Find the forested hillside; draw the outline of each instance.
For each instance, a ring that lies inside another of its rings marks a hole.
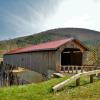
[[[28,45],[36,44],[49,41],[62,38],[66,38],[73,37],[78,39],[83,42],[83,43],[89,47],[89,49],[93,50],[94,54],[95,55],[99,54],[100,56],[99,51],[100,53],[100,32],[92,30],[79,28],[61,28],[57,29],[54,29],[42,32],[28,36],[22,37],[17,38],[3,41],[0,41],[0,55],[2,58],[2,54],[3,54],[8,51],[12,49],[18,48],[20,47],[24,47]],[[97,59],[100,59],[99,55]]]

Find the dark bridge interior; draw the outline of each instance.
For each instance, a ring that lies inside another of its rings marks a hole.
[[[82,63],[82,51],[81,53],[80,49],[74,48],[66,48],[62,51],[61,56],[61,65],[80,65],[81,67]]]

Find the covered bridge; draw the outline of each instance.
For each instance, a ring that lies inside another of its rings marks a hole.
[[[85,54],[85,51],[89,50],[78,40],[73,38],[72,38],[68,38],[66,39],[62,39],[49,42],[43,43],[37,45],[33,45],[25,48],[21,48],[14,50],[11,51],[5,54],[4,55],[4,64],[9,64],[16,67],[21,67],[36,71],[36,72],[40,72],[39,73],[47,75],[50,72],[59,72],[61,70],[61,66],[66,65],[82,65],[84,61],[83,60]]]

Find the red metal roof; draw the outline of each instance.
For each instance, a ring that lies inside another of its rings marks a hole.
[[[88,48],[84,46],[84,45],[80,43],[81,42],[76,39],[70,38],[66,39],[65,39],[53,41],[39,44],[37,45],[33,45],[23,48],[18,48],[14,50],[12,50],[5,54],[14,54],[19,53],[30,52],[37,51],[41,51],[44,50],[42,51],[47,50],[55,50],[66,43],[68,43],[74,40],[75,41],[76,41],[85,49],[83,50],[88,50]]]
[[[48,50],[55,50],[61,46],[62,45],[73,40],[73,38],[68,38],[70,39],[65,39],[53,41],[39,44],[38,45],[34,45],[23,48],[19,48],[14,50],[12,50],[5,54],[14,54],[19,53],[30,52],[35,51]]]

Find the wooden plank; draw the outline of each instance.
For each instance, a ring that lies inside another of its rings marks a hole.
[[[58,90],[62,89],[62,88],[70,83],[75,80],[79,78],[81,73],[77,74],[66,80],[60,83],[53,87],[54,92],[56,92]]]
[[[93,71],[83,72],[82,76],[90,76],[91,75],[100,73],[100,70],[95,70]]]
[[[56,77],[61,77],[61,78],[65,77],[63,74],[59,73],[54,73],[52,74]]]

